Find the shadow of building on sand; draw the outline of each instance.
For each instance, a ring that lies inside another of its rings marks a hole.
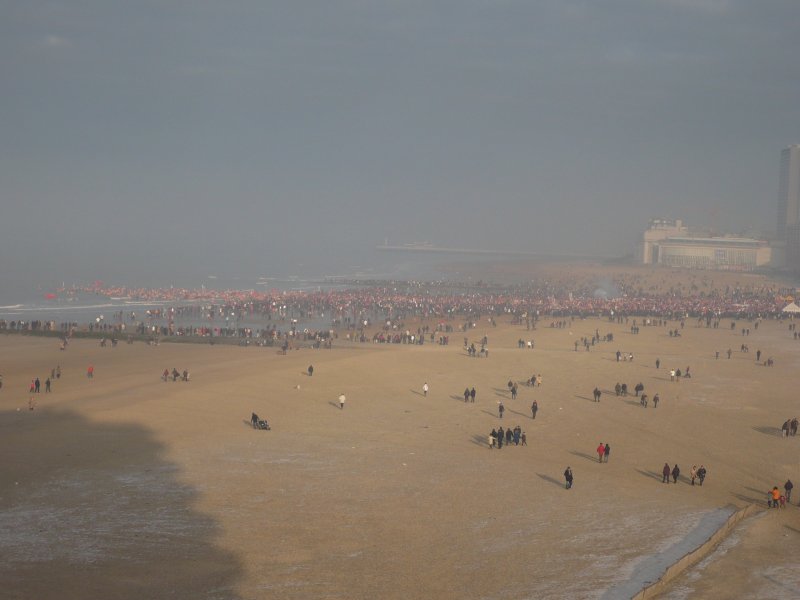
[[[7,476],[0,480],[0,547],[0,579],[15,598],[98,598],[131,599],[172,597],[181,598],[208,598],[212,589],[218,597],[238,599],[237,585],[244,567],[235,555],[215,544],[221,528],[212,517],[197,510],[198,490],[180,480],[180,466],[166,459],[166,449],[148,429],[135,424],[94,423],[71,411],[51,411],[36,414],[0,412],[0,452],[7,457],[13,449],[26,459],[4,468]],[[45,438],[54,443],[43,444]]]

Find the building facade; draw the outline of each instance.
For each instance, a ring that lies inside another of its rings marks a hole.
[[[655,264],[659,262],[658,255],[659,242],[673,236],[679,236],[687,234],[687,227],[684,226],[681,220],[674,220],[655,218],[650,220],[648,227],[645,231],[637,252],[639,259],[645,264]]]
[[[787,228],[800,223],[800,145],[792,145],[782,151],[781,158],[777,222],[777,239],[782,240],[787,240]]]
[[[765,241],[747,238],[714,237],[710,238],[690,237],[672,237],[658,242],[658,264],[669,266],[702,269],[747,271],[770,265],[772,255],[770,245]]]

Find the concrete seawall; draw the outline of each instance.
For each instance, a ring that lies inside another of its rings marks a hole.
[[[633,596],[631,600],[645,600],[654,598],[662,592],[678,576],[714,551],[717,547],[743,519],[762,509],[750,503],[749,505],[731,514],[722,526],[717,529],[706,541],[671,565],[667,568],[658,580],[646,586]]]

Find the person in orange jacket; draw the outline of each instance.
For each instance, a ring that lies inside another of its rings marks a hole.
[[[772,503],[771,507],[778,508],[779,506],[780,499],[781,493],[777,486],[775,486],[771,491]]]

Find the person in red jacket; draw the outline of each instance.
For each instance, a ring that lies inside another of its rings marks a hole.
[[[603,462],[603,457],[605,453],[605,447],[603,443],[601,442],[597,448],[596,451],[598,455],[598,460],[599,462]]]

